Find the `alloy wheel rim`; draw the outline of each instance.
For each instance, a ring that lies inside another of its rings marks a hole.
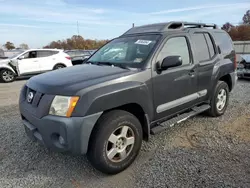
[[[114,131],[112,133],[108,139],[108,142],[106,148],[106,154],[109,160],[116,163],[125,160],[129,155],[133,149],[135,141],[135,135],[133,130],[129,127],[125,125],[118,128]]]
[[[10,81],[14,79],[14,74],[10,71],[7,70],[2,73],[2,77],[4,80],[5,81]]]
[[[227,98],[227,94],[225,89],[221,89],[218,94],[217,97],[217,101],[216,106],[219,111],[222,111],[224,108],[226,104]]]

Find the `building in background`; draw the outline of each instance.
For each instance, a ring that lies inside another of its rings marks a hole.
[[[242,58],[243,54],[245,58],[245,56],[250,56],[250,41],[234,41],[234,47],[237,55],[236,58],[237,62],[239,62],[243,60]]]

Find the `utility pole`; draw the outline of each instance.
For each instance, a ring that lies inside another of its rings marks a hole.
[[[78,20],[77,22],[77,31],[79,37],[79,29]]]

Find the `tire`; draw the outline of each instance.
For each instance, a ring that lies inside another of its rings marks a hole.
[[[208,111],[209,115],[213,117],[217,117],[223,115],[225,112],[227,108],[229,100],[229,88],[227,84],[223,81],[219,81],[216,86],[214,92],[212,99],[210,104],[211,106],[210,110]],[[219,99],[220,97],[220,100]],[[223,101],[225,102],[222,102]],[[220,102],[220,105],[219,103]]]
[[[120,110],[115,110],[106,113],[99,119],[93,132],[91,136],[90,143],[88,150],[87,157],[93,167],[102,172],[106,174],[116,174],[124,170],[132,164],[136,158],[139,153],[141,147],[143,135],[141,125],[139,121],[135,116],[128,112]],[[121,131],[126,132],[127,129],[126,139]]]
[[[57,64],[57,66],[56,64],[53,70],[62,69],[60,68],[65,68],[65,66],[61,64]]]
[[[4,69],[0,71],[0,80],[5,83],[9,83],[14,81],[16,78],[15,73],[14,73],[11,71],[7,69]]]

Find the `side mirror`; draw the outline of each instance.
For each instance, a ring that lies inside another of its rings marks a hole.
[[[182,60],[181,56],[169,56],[165,58],[164,58],[161,65],[161,69],[164,70],[168,69],[168,68],[180,66],[182,65]]]
[[[18,60],[20,60],[24,59],[24,56],[20,56],[19,58],[18,56]]]

